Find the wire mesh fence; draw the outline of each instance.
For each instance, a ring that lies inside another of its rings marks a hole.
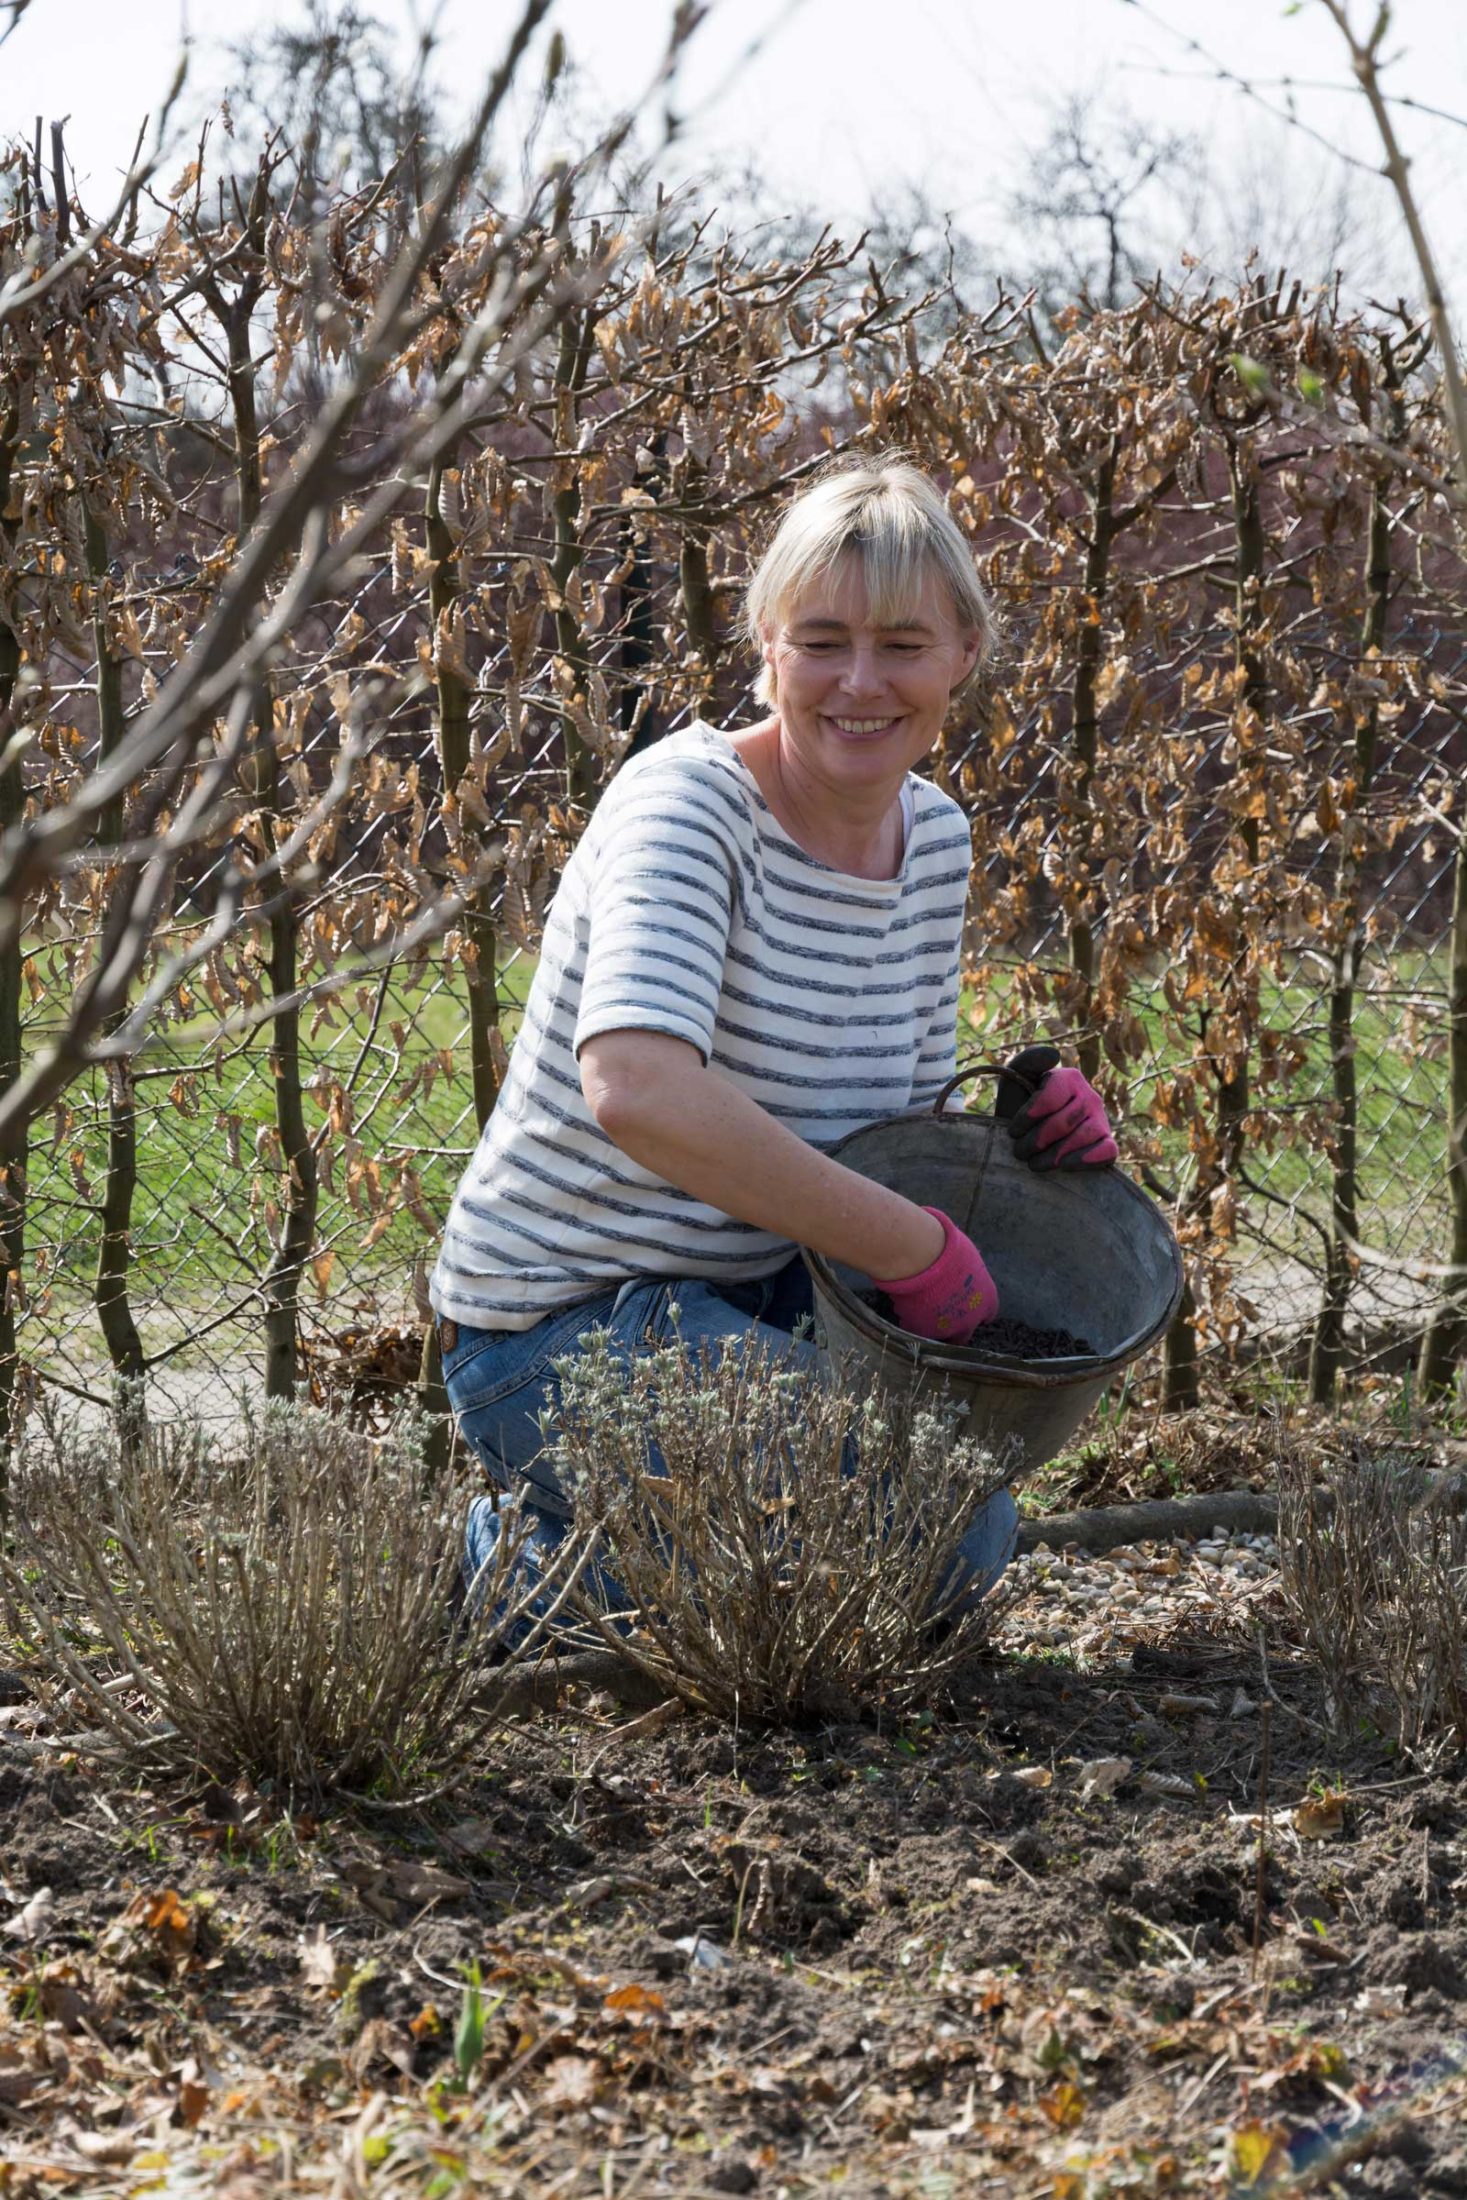
[[[932,769],[972,819],[974,857],[960,1042],[989,1053],[1043,1033],[1076,1050],[1123,1122],[1123,1155],[1174,1213],[1189,1262],[1189,1298],[1167,1352],[1165,1395],[1189,1403],[1201,1368],[1261,1354],[1329,1397],[1340,1378],[1460,1354],[1467,1160],[1452,1136],[1453,1042],[1467,1050],[1463,830],[1467,632],[1436,398],[1416,331],[1262,284],[1233,295],[1155,295],[1075,322],[1052,357],[1009,302],[926,341],[926,300],[894,296],[835,246],[768,267],[694,236],[588,274],[450,451],[419,469],[340,587],[280,624],[240,741],[222,721],[160,813],[143,778],[26,903],[14,976],[18,1073],[72,1033],[137,838],[178,844],[135,993],[25,1130],[24,1162],[7,1161],[9,1357],[22,1401],[51,1384],[105,1411],[118,1376],[144,1379],[150,1407],[232,1411],[238,1387],[300,1387],[355,1406],[416,1380],[434,1241],[515,1039],[548,896],[600,790],[625,757],[693,715],[746,716],[749,671],[735,632],[740,586],[783,499],[834,451],[900,445],[944,482],[997,598],[1007,642],[995,677],[960,703]],[[0,425],[10,577],[0,601],[0,672],[15,738],[1,765],[33,818],[63,811],[227,601],[252,514],[329,385],[300,295],[303,265],[330,279],[282,210],[208,220],[196,200],[163,239],[60,298],[67,357],[23,314],[0,325],[13,406]],[[161,333],[185,275],[247,339],[274,311],[274,364],[223,370],[217,414],[143,404],[128,374],[198,332]],[[433,402],[442,328],[472,311],[486,233],[468,226],[350,448],[360,477],[387,422]],[[343,209],[333,300],[348,352],[388,268],[381,202]],[[190,838],[189,801],[212,771],[232,792]],[[361,492],[346,464],[329,520],[346,526]],[[18,206],[11,250],[38,220]]]

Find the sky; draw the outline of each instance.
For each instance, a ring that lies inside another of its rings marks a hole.
[[[1375,166],[1380,156],[1321,0],[1141,0],[779,0],[717,0],[688,60],[680,101],[688,114],[679,157],[690,176],[752,166],[775,201],[853,229],[876,203],[916,185],[967,229],[1023,256],[1004,202],[1042,138],[1055,100],[1085,90],[1124,104],[1149,127],[1192,131],[1209,151],[1220,212],[1231,195],[1255,204],[1274,187],[1305,205],[1327,189],[1328,158],[1299,133],[1288,139],[1239,88],[1217,81],[1217,62],[1281,105],[1280,77],[1293,76],[1301,120]],[[125,165],[143,115],[158,105],[186,30],[192,46],[185,110],[195,117],[229,81],[225,45],[245,27],[298,16],[297,0],[150,0],[34,0],[0,55],[0,135],[31,134],[36,116],[68,115],[67,140],[93,211]],[[593,97],[611,107],[634,98],[653,70],[670,12],[664,0],[561,0],[552,13]],[[1467,0],[1395,0],[1391,45],[1402,56],[1390,79],[1398,92],[1467,117]],[[1412,110],[1399,115],[1425,211],[1459,307],[1467,291],[1467,217],[1460,185],[1467,131]],[[451,95],[467,102],[493,64],[516,10],[511,0],[442,0],[440,74]],[[1357,199],[1393,247],[1396,230],[1381,181],[1360,174]],[[371,0],[374,11],[410,44],[415,0]]]

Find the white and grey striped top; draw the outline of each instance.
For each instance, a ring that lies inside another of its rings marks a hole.
[[[929,1107],[954,1068],[960,941],[969,873],[969,833],[959,805],[916,774],[905,782],[906,844],[898,877],[878,882],[840,873],[806,853],[781,831],[737,749],[714,728],[699,724],[668,737],[618,771],[570,860],[548,913],[542,952],[504,1086],[454,1198],[430,1291],[437,1312],[475,1328],[527,1329],[550,1310],[637,1276],[694,1276],[735,1281],[771,1274],[794,1250],[782,1237],[733,1219],[647,1171],[614,1146],[592,1117],[581,1092],[577,1052],[591,1036],[625,1027],[665,1032],[693,1043],[706,1061],[802,1138],[822,1149],[859,1125]]]

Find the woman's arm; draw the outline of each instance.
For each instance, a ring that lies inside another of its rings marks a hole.
[[[595,1121],[616,1146],[644,1168],[731,1217],[798,1242],[874,1277],[906,1277],[928,1268],[944,1250],[943,1226],[925,1209],[819,1153],[702,1060],[695,1046],[661,1032],[626,1028],[586,1039],[579,1056],[582,1090]]]

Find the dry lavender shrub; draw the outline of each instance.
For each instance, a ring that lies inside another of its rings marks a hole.
[[[149,1430],[140,1445],[122,1446],[51,1422],[27,1443],[15,1470],[12,1549],[0,1561],[10,1622],[41,1685],[66,1695],[68,1716],[91,1720],[125,1751],[199,1763],[218,1776],[268,1778],[295,1797],[371,1788],[377,1795],[420,1790],[446,1778],[494,1722],[498,1684],[484,1669],[524,1613],[513,1578],[528,1526],[512,1510],[494,1562],[456,1626],[449,1619],[468,1493],[457,1478],[428,1472],[416,1423],[405,1418],[376,1439],[312,1409],[272,1404],[221,1443],[192,1421]],[[576,1553],[568,1547],[533,1584],[552,1605],[574,1575]],[[544,1636],[533,1628],[522,1651]]]
[[[757,1347],[716,1357],[670,1344],[627,1365],[595,1336],[561,1366],[561,1408],[547,1428],[564,1485],[575,1492],[578,1518],[602,1537],[596,1564],[625,1592],[621,1607],[580,1597],[592,1624],[634,1662],[697,1707],[727,1719],[792,1723],[880,1704],[898,1710],[931,1697],[985,1645],[994,1603],[966,1599],[957,1546],[977,1511],[1008,1479],[989,1451],[954,1433],[955,1413],[937,1406],[918,1409],[858,1386],[852,1370],[835,1377]],[[849,1470],[851,1444],[861,1467]]]
[[[1324,1676],[1332,1723],[1346,1733],[1368,1720],[1421,1762],[1467,1751],[1467,1526],[1460,1489],[1424,1489],[1420,1474],[1358,1446],[1325,1466],[1294,1451],[1280,1461],[1280,1562],[1283,1593],[1293,1622]]]

